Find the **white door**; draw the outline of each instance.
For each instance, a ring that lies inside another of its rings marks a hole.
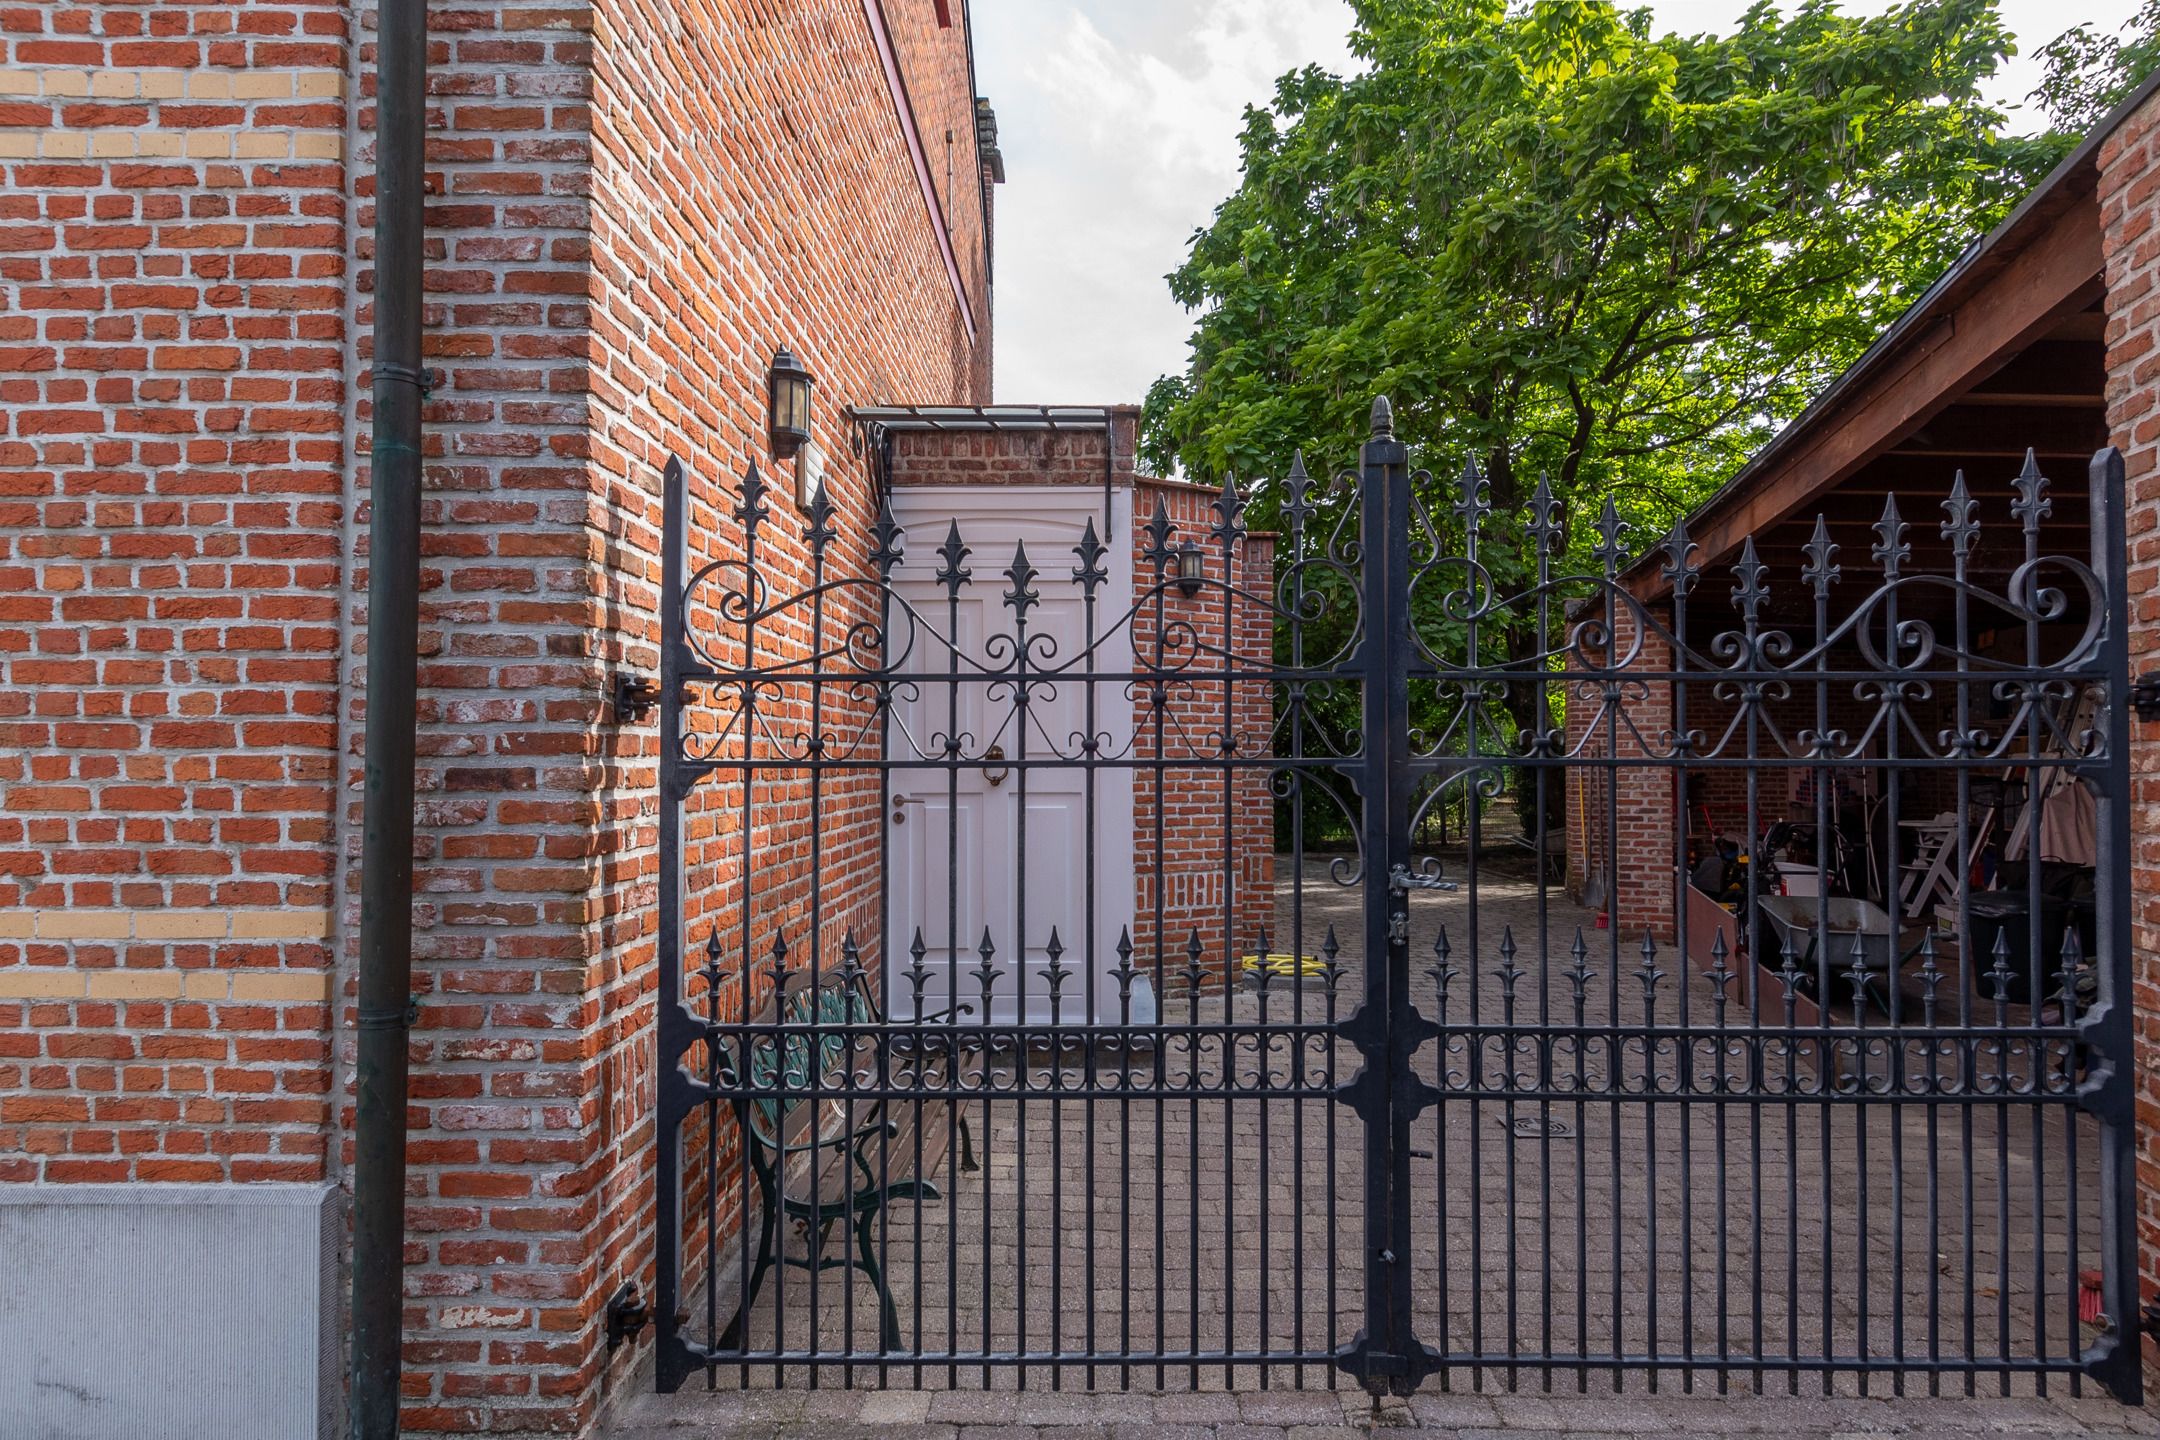
[[[885,827],[890,898],[888,1013],[914,1015],[913,951],[919,934],[923,950],[922,1010],[941,1014],[957,999],[964,1023],[1115,1023],[1119,1017],[1115,947],[1134,905],[1132,772],[1057,763],[1082,756],[1081,736],[1093,731],[1104,754],[1122,757],[1130,748],[1132,707],[1123,682],[1084,683],[1083,672],[1130,673],[1130,641],[1119,623],[1130,605],[1129,489],[1112,492],[1109,534],[1104,535],[1104,492],[1094,487],[897,487],[892,508],[906,534],[904,556],[893,572],[895,595],[912,611],[913,621],[896,606],[889,628],[904,673],[923,677],[896,696],[886,754],[893,762]],[[1030,677],[1025,708],[1009,676],[1019,632],[1006,572],[1024,542],[1038,602],[1026,611]],[[1074,551],[1091,519],[1106,548],[1095,610],[1098,638],[1087,659],[1087,614]],[[972,579],[955,595],[936,579],[943,565],[939,552],[957,521]],[[1053,1013],[1050,977],[1054,934],[1063,972]],[[961,764],[942,766],[948,738],[958,741]],[[992,947],[987,981],[981,946],[986,932]]]

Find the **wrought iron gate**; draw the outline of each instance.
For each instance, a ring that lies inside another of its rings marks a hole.
[[[1382,400],[1355,470],[1315,482],[1299,462],[1268,494],[1279,530],[1254,534],[1234,485],[1182,522],[1160,488],[1151,517],[987,552],[955,523],[907,535],[890,500],[869,529],[845,534],[827,497],[786,507],[753,469],[730,494],[667,472],[661,700],[659,1383],[796,1375],[878,1385],[1366,1385],[1569,1383],[2045,1388],[2056,1375],[2136,1400],[2122,465],[2111,450],[2092,462],[2089,556],[2047,553],[2048,484],[2032,464],[1993,500],[1952,484],[1938,525],[1907,522],[1892,496],[1870,530],[1865,580],[1823,520],[1780,575],[1750,539],[1716,584],[1683,528],[1643,564],[1610,502],[1588,537],[1541,486],[1521,519],[1495,522],[1486,480],[1414,474]],[[2097,853],[2089,884],[2051,859],[2082,836]]]

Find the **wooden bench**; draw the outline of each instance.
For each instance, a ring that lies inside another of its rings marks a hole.
[[[851,1098],[849,1075],[876,1085],[907,1083],[901,1076],[921,1076],[928,1089],[936,1083],[924,1053],[898,1054],[868,982],[868,973],[859,969],[822,976],[814,986],[802,972],[790,976],[774,1009],[775,1031],[751,1034],[743,1045],[742,1083],[753,1093],[734,1102],[761,1206],[751,1275],[723,1344],[739,1345],[759,1289],[776,1263],[815,1272],[859,1267],[879,1297],[882,1343],[886,1349],[901,1349],[896,1312],[876,1239],[877,1217],[896,1202],[939,1200],[942,1192],[922,1176],[893,1177],[896,1168],[916,1162],[916,1130],[920,1130],[922,1168],[933,1172],[947,1148],[944,1103],[891,1106],[881,1097]],[[790,1222],[805,1237],[807,1255],[787,1255],[784,1228]],[[854,1253],[827,1244],[836,1225],[853,1231]],[[965,1115],[959,1118],[964,1156],[972,1161],[972,1144]],[[939,1015],[919,1023],[943,1023]]]

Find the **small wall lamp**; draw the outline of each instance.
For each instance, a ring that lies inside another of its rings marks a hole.
[[[1197,542],[1187,541],[1176,551],[1176,586],[1187,599],[1195,598],[1200,594],[1204,580],[1204,554]]]
[[[769,422],[772,448],[776,456],[783,459],[792,458],[811,438],[812,405],[814,378],[784,346],[774,355],[769,372]]]

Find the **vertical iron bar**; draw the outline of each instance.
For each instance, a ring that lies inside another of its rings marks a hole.
[[[677,1318],[682,1302],[682,1204],[681,1129],[689,1108],[685,1091],[674,1075],[675,1066],[697,1036],[683,1005],[682,945],[684,936],[682,809],[686,799],[681,771],[685,556],[687,523],[686,479],[679,461],[671,456],[663,474],[660,606],[659,814],[657,1063],[658,1085],[655,1258],[658,1329],[656,1388],[666,1394],[678,1388],[690,1369]],[[707,1291],[715,1290],[717,1277],[707,1267]],[[737,1222],[746,1228],[747,1208]]]
[[[2136,1191],[2136,1122],[2132,1086],[2134,1072],[2131,850],[2131,790],[2129,715],[2129,638],[2125,472],[2122,454],[2111,446],[2093,457],[2089,474],[2092,516],[2093,569],[2102,580],[2107,611],[2103,652],[2106,693],[2103,709],[2105,768],[2097,804],[2098,866],[2095,942],[2099,990],[2078,1031],[2100,1060],[2079,1093],[2080,1104],[2097,1115],[2101,1129],[2102,1298],[2110,1329],[2087,1355],[2087,1369],[2127,1405],[2143,1404],[2139,1311]]]

